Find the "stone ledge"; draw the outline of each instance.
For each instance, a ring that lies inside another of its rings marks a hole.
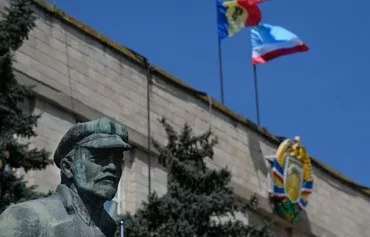
[[[106,115],[86,105],[71,97],[63,92],[57,90],[41,82],[36,79],[31,78],[23,73],[16,70],[15,74],[18,81],[22,84],[32,86],[36,86],[32,89],[36,95],[74,114],[80,120],[89,120],[98,118]],[[147,136],[140,133],[129,127],[127,127],[128,131],[130,135],[130,141],[131,145],[142,148],[147,149]]]

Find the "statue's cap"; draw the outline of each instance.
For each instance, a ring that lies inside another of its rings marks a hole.
[[[124,150],[129,150],[132,148],[128,143],[128,133],[127,128],[123,125],[119,123],[113,121],[105,117],[87,122],[82,123],[78,123],[71,127],[63,137],[60,142],[54,154],[54,162],[59,168],[61,159],[65,157],[69,152],[77,146],[83,147],[94,148],[121,148]]]

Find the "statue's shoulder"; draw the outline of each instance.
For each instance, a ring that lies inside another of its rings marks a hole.
[[[0,228],[1,230],[0,237],[11,236],[17,236],[16,233],[21,233],[25,236],[32,236],[31,234],[37,235],[42,228],[42,216],[39,214],[41,210],[37,207],[39,206],[37,201],[26,201],[26,202],[10,205],[0,216]]]
[[[58,202],[54,195],[53,195],[49,197],[32,200],[27,201],[9,206],[1,215],[1,216],[5,215],[10,216],[10,215],[15,217],[15,220],[20,220],[27,219],[31,216],[32,216],[36,219],[40,219],[41,217],[46,216],[49,214],[49,209],[56,206],[54,205]]]
[[[54,210],[59,207],[64,207],[60,204],[60,200],[56,196],[55,194],[48,197],[32,200],[27,201],[9,206],[0,216],[0,222],[3,222],[5,219],[9,221],[11,220],[15,222],[25,222],[32,221],[36,223],[41,222],[50,218],[52,214],[50,210]]]
[[[55,213],[55,210],[59,207],[63,207],[60,203],[60,201],[56,195],[51,195],[50,197],[44,198],[27,201],[9,206],[0,216],[0,229],[2,230],[0,233],[0,237],[11,236],[19,236],[15,233],[22,233],[22,236],[26,237],[31,236],[37,236],[41,233],[45,231],[45,229]]]

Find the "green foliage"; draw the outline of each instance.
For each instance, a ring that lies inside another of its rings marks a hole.
[[[275,210],[280,216],[286,218],[284,219],[290,222],[294,222],[299,220],[301,216],[300,215],[300,211],[298,207],[297,203],[292,203],[289,199],[288,197],[281,202],[279,202],[275,203]]]
[[[32,8],[32,1],[28,0],[11,0],[8,7],[2,7],[2,17],[0,23],[0,124],[0,214],[9,204],[39,197],[41,194],[34,191],[34,187],[27,187],[21,176],[18,178],[13,170],[15,168],[22,168],[26,171],[33,169],[43,169],[52,162],[48,159],[49,153],[42,149],[29,149],[29,144],[19,143],[19,138],[26,139],[36,136],[34,130],[40,115],[30,115],[21,110],[21,106],[26,100],[32,96],[31,88],[17,83],[13,70],[13,52],[19,49],[24,40],[28,39],[28,33],[35,25],[35,18]]]
[[[198,136],[193,135],[191,127],[186,123],[179,135],[166,120],[162,118],[161,123],[164,127],[168,138],[168,144],[163,147],[157,142],[153,140],[153,145],[160,153],[158,161],[168,169],[168,191],[165,195],[160,197],[155,193],[150,194],[147,201],[143,205],[134,215],[128,213],[122,217],[126,230],[125,237],[193,237],[250,236],[258,236],[265,237],[272,236],[267,225],[260,229],[246,225],[241,221],[236,219],[234,214],[243,213],[256,207],[256,200],[254,196],[248,203],[238,200],[229,184],[231,179],[231,173],[225,168],[218,170],[209,169],[206,165],[205,159],[213,159],[213,148],[217,141],[210,130]]]

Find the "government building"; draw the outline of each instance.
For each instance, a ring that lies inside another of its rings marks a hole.
[[[289,166],[284,164],[293,159],[280,159],[277,155],[277,150],[282,140],[256,124],[230,110],[204,93],[193,88],[174,76],[149,62],[144,56],[116,43],[65,13],[46,3],[35,0],[35,6],[37,17],[36,26],[15,56],[16,61],[14,65],[18,82],[34,86],[35,95],[27,104],[27,112],[41,115],[36,130],[38,136],[32,140],[32,146],[44,148],[53,153],[61,138],[73,124],[105,116],[123,123],[128,127],[130,142],[134,149],[127,153],[124,170],[117,195],[113,201],[105,205],[112,215],[119,215],[128,211],[133,213],[147,197],[149,191],[155,191],[160,195],[166,193],[167,174],[166,169],[156,162],[157,153],[149,141],[153,138],[161,142],[166,142],[166,134],[158,119],[164,115],[176,129],[180,129],[187,121],[196,133],[203,133],[211,127],[219,141],[215,148],[215,159],[207,161],[210,168],[217,169],[227,166],[232,173],[231,185],[239,198],[247,200],[256,193],[260,204],[256,211],[248,215],[248,224],[262,224],[264,220],[273,220],[276,237],[306,237],[310,236],[325,237],[370,237],[370,189],[352,181],[313,158],[299,161]],[[37,184],[40,191],[54,191],[60,180],[60,172],[56,166],[50,166],[45,170],[28,172],[27,177],[30,185]],[[276,205],[280,203],[278,198],[280,190],[289,190],[290,181],[301,184],[302,189],[293,189],[286,194],[290,197],[298,197],[296,207],[302,208],[299,219],[293,222],[288,217],[276,212]],[[306,178],[307,171],[314,182],[310,187],[310,178]]]

